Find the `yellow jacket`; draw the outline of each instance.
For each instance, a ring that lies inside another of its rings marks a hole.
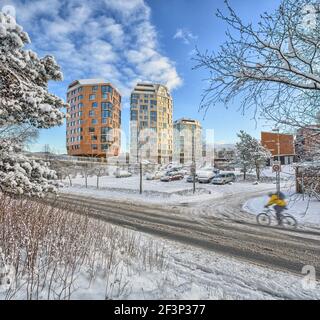
[[[275,194],[273,195],[272,195],[267,205],[267,206],[276,205],[281,207],[285,207],[287,206],[287,202],[285,200],[281,199]]]

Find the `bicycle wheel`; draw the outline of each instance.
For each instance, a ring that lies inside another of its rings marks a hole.
[[[297,222],[295,218],[291,216],[287,215],[288,216],[284,216],[281,218],[282,226],[290,228],[296,228],[298,223]]]
[[[269,226],[271,222],[271,219],[269,215],[265,213],[261,213],[257,216],[256,220],[257,218],[257,223],[261,225]]]

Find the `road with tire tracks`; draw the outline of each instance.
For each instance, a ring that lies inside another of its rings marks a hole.
[[[251,193],[227,196],[222,199],[214,199],[203,205],[189,204],[173,206],[160,205],[136,202],[111,200],[80,195],[61,193],[58,198],[47,199],[53,206],[67,208],[80,214],[87,214],[93,218],[167,239],[198,247],[259,265],[269,267],[273,269],[289,272],[301,275],[302,268],[306,265],[314,266],[317,272],[317,279],[319,279],[320,271],[320,229],[312,228],[299,228],[295,230],[291,230],[274,227],[265,227],[257,225],[254,217],[241,211],[241,203],[259,193]]]

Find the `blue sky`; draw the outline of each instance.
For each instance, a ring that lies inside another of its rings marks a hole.
[[[236,139],[236,133],[243,129],[259,138],[261,130],[269,129],[271,125],[266,126],[262,120],[257,123],[252,120],[253,113],[243,115],[237,111],[239,105],[236,101],[227,109],[219,105],[210,109],[203,120],[204,114],[198,112],[202,92],[206,85],[205,79],[208,75],[205,70],[191,70],[195,63],[191,58],[196,45],[200,50],[217,50],[225,40],[226,25],[215,16],[216,8],[225,9],[224,0],[90,0],[86,1],[74,0],[37,0],[31,1],[16,0],[12,1],[0,1],[4,5],[10,5],[15,8],[17,20],[30,35],[32,42],[31,48],[40,55],[53,54],[62,68],[65,78],[63,82],[50,84],[50,90],[64,99],[68,83],[79,78],[104,78],[114,83],[124,95],[122,128],[128,135],[129,119],[129,106],[127,98],[136,81],[152,81],[166,84],[170,87],[174,100],[174,119],[185,117],[194,118],[201,121],[205,129],[214,129],[216,143],[233,143]],[[230,0],[231,4],[245,21],[257,22],[261,13],[274,10],[279,4],[280,0],[257,1],[253,0]],[[41,131],[38,143],[33,146],[33,150],[41,150],[44,144],[49,144],[59,152],[65,152],[65,126]]]

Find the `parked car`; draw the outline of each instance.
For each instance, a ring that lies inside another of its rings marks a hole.
[[[221,173],[212,179],[212,184],[219,184],[223,185],[228,183],[233,182],[236,180],[236,177],[234,173]]]
[[[193,183],[193,175],[190,175],[188,176],[186,181],[190,183]],[[198,176],[196,173],[195,178],[195,182],[198,182]]]
[[[202,169],[197,172],[198,178],[199,183],[211,183],[213,179],[219,172],[220,171],[214,168],[205,168],[203,169]]]
[[[133,174],[125,170],[116,170],[114,175],[115,175],[116,178],[125,178],[133,176],[131,175]]]
[[[162,175],[163,177],[163,172],[159,171],[157,171],[155,172],[146,174],[146,180],[157,180],[161,179]]]
[[[181,180],[184,178],[183,174],[175,172],[170,172],[166,174],[167,175],[162,176],[160,180],[164,182],[168,182],[172,181]]]

